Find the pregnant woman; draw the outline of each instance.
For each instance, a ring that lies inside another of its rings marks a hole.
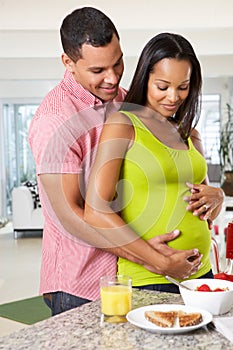
[[[109,117],[103,129],[95,165],[90,179],[86,202],[85,219],[98,230],[117,233],[127,225],[142,238],[152,244],[155,236],[177,229],[182,233],[177,239],[169,243],[170,247],[180,250],[197,248],[202,255],[202,266],[189,278],[213,277],[209,256],[211,236],[207,219],[213,221],[220,211],[222,199],[222,190],[207,186],[207,166],[203,155],[200,137],[195,127],[199,118],[200,98],[202,81],[200,64],[190,43],[180,35],[168,33],[162,33],[149,40],[140,57],[129,91],[120,111],[113,114]],[[178,288],[167,281],[163,267],[156,273],[148,266],[140,265],[119,257],[118,262],[118,273],[129,275],[133,278],[133,286],[171,292],[178,292]],[[190,199],[190,189],[195,201],[189,201],[188,207],[185,200]],[[118,213],[112,209],[117,206]]]

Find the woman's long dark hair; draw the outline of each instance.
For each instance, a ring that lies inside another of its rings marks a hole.
[[[185,60],[191,62],[192,70],[190,81],[190,88],[188,96],[179,108],[174,117],[179,127],[179,131],[183,139],[186,140],[190,135],[192,127],[195,127],[199,119],[200,115],[201,102],[200,97],[201,93],[202,81],[201,69],[200,64],[192,47],[188,40],[180,35],[171,33],[161,33],[152,38],[146,45],[143,50],[139,59],[136,70],[127,95],[121,109],[124,110],[133,110],[136,105],[145,106],[147,99],[147,87],[150,73],[153,72],[154,65],[163,59],[168,58],[174,58],[178,60]]]

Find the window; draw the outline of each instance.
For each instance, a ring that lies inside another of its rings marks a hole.
[[[5,189],[5,199],[7,216],[11,216],[11,192],[13,188],[18,186],[27,181],[36,181],[36,173],[35,164],[27,139],[29,126],[32,118],[38,106],[37,104],[3,104],[3,116],[4,138],[4,148],[5,174],[5,182],[6,180]]]
[[[221,176],[220,161],[219,157],[220,135],[220,122],[221,118],[220,109],[221,111],[220,104],[221,102],[220,95],[216,94],[209,95],[202,95],[202,107],[200,119],[197,128],[201,134],[202,142],[204,149],[205,157],[207,161],[208,165],[208,174],[210,182],[219,186]]]
[[[197,128],[201,134],[202,138],[203,148],[204,146],[205,156],[208,163],[215,164],[219,164],[219,153],[220,131],[220,95],[215,94],[211,95],[203,95],[202,100],[202,108],[200,120],[198,124]]]

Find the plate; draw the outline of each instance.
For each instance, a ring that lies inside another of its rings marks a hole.
[[[186,305],[168,304],[158,304],[154,305],[151,305],[138,308],[133,310],[128,313],[126,317],[128,321],[132,324],[136,326],[147,330],[151,332],[154,332],[168,334],[176,334],[189,332],[202,327],[212,321],[213,317],[211,313],[207,311],[200,308],[185,306]],[[201,313],[203,320],[200,324],[192,326],[185,327],[181,327],[175,324],[173,327],[167,328],[160,327],[154,324],[147,320],[144,315],[145,311],[173,311],[180,310],[188,313],[197,312]]]

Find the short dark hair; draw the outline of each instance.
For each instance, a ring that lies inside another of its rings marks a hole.
[[[154,37],[147,43],[142,52],[138,62],[137,67],[124,103],[123,102],[122,109],[134,109],[135,105],[145,106],[147,97],[147,90],[149,75],[153,71],[154,65],[163,59],[168,58],[174,58],[180,60],[185,60],[191,62],[192,69],[189,94],[185,101],[179,108],[174,118],[180,127],[180,132],[183,139],[187,139],[190,135],[191,130],[198,122],[200,115],[201,102],[200,99],[202,83],[201,67],[192,46],[189,41],[179,34],[169,33],[160,33]]]
[[[90,7],[83,7],[75,10],[64,18],[61,26],[60,31],[61,40],[64,52],[75,62],[81,57],[81,50],[83,43],[88,44],[97,47],[106,45],[111,42],[114,33],[119,41],[119,35],[113,23],[104,13],[97,9]]]

